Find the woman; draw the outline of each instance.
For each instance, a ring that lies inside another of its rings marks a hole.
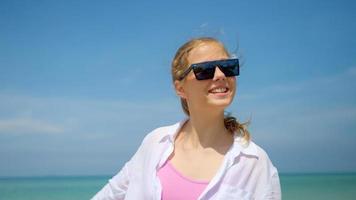
[[[229,54],[221,42],[213,38],[198,38],[189,41],[179,48],[172,63],[172,76],[176,92],[181,99],[182,107],[188,118],[174,125],[156,129],[147,135],[136,153],[117,175],[110,179],[108,184],[92,198],[96,200],[103,199],[134,199],[140,200],[153,199],[172,200],[180,199],[184,200],[199,199],[281,199],[280,187],[278,173],[265,152],[258,146],[250,140],[250,136],[244,124],[238,123],[234,117],[224,115],[225,108],[230,105],[233,100],[236,89],[236,77],[239,73],[238,59],[231,59]]]

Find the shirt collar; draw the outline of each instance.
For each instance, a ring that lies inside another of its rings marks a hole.
[[[175,139],[175,138],[179,131],[182,127],[188,120],[190,118],[186,118],[171,126],[167,127],[168,129],[164,132],[159,141],[160,143],[168,140],[173,143]]]
[[[251,141],[246,141],[240,136],[236,134],[234,136],[234,141],[230,151],[231,151],[232,155],[233,159],[234,158],[240,155],[240,153],[247,155],[257,157],[258,159],[258,153],[256,145]]]

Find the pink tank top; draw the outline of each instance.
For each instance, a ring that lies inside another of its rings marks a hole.
[[[172,164],[168,160],[158,171],[158,176],[160,180],[162,187],[162,200],[197,200],[200,195],[208,184],[208,181],[203,181],[191,180],[190,178],[186,177],[176,170]]]

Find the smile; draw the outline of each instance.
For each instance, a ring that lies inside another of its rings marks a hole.
[[[209,89],[209,93],[215,93],[213,94],[218,93],[224,93],[228,92],[229,89],[226,87],[221,87],[217,88],[214,88],[210,90]]]

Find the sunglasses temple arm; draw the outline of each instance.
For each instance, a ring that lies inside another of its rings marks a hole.
[[[179,81],[183,80],[192,69],[191,65],[190,67],[181,74],[178,79]]]

